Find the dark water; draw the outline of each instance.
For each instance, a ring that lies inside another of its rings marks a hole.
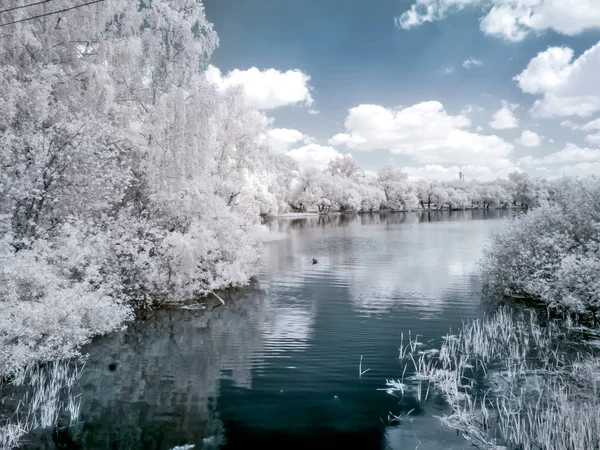
[[[507,211],[477,211],[406,213],[379,215],[314,217],[273,221],[269,225],[272,231],[286,233],[288,238],[267,244],[265,262],[257,283],[242,292],[223,294],[228,306],[212,303],[202,310],[176,309],[157,311],[125,330],[103,337],[85,349],[89,356],[84,374],[75,390],[81,394],[81,422],[59,437],[46,431],[31,436],[25,448],[63,448],[106,449],[170,449],[178,445],[193,444],[197,448],[278,448],[447,449],[471,448],[454,432],[442,429],[435,416],[444,413],[444,405],[433,396],[421,406],[408,393],[403,401],[382,391],[386,378],[400,378],[401,366],[397,358],[401,332],[419,334],[422,341],[437,339],[481,311],[481,283],[476,265],[492,231],[500,227]],[[414,409],[400,424],[390,424],[388,413],[404,415]],[[370,369],[359,378],[359,362],[362,354],[362,370]]]

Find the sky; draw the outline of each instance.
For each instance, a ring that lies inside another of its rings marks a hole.
[[[263,111],[271,119],[269,139],[274,151],[289,154],[302,166],[313,165],[323,169],[331,159],[349,153],[367,171],[376,171],[388,163],[400,164],[412,178],[456,179],[460,170],[469,179],[492,179],[518,170],[549,178],[570,174],[583,175],[600,172],[600,0],[204,0],[207,17],[215,26],[220,42],[207,70],[207,77],[222,89],[235,84],[243,86],[248,104]]]

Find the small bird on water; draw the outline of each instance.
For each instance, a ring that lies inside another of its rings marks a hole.
[[[318,260],[316,258],[312,258],[312,263],[313,265],[318,263]]]

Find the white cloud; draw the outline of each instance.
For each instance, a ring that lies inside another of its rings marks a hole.
[[[600,9],[596,0],[493,0],[493,7],[481,21],[481,29],[487,34],[499,36],[511,41],[519,41],[525,38],[532,31],[539,32],[551,29],[562,34],[572,36],[587,30],[600,27]]]
[[[574,51],[566,47],[550,47],[546,50],[538,53],[528,64],[527,68],[520,74],[514,77],[522,91],[528,93],[537,94],[555,90],[559,86],[564,85],[572,69],[570,65],[574,55]]]
[[[492,119],[489,124],[489,126],[495,129],[509,129],[518,127],[518,119],[514,116],[513,111],[519,106],[516,104],[509,104],[505,101],[502,101],[503,106],[493,114]]]
[[[528,130],[524,130],[521,135],[519,142],[522,145],[526,147],[536,147],[541,145],[541,137],[535,132]]]
[[[417,167],[403,167],[403,171],[408,175],[410,180],[421,179],[454,180],[458,179],[459,172],[461,172],[469,179],[475,179],[485,181],[495,179],[501,176],[506,176],[510,173],[516,170],[516,166],[508,160],[504,159],[496,162],[493,167],[486,165],[461,165],[443,166],[438,164],[434,164]]]
[[[567,175],[583,176],[592,175],[597,175],[600,171],[600,161],[589,161],[587,162],[576,163],[564,165],[556,165],[548,167],[542,166],[538,166],[527,168],[527,172],[535,171],[537,175],[542,176],[548,179],[558,178]]]
[[[391,109],[378,105],[363,104],[350,109],[345,122],[346,132],[335,135],[329,141],[330,145],[345,145],[350,148],[361,150],[389,149],[394,153],[407,155],[422,163],[429,164],[451,163],[456,164],[487,164],[496,160],[505,158],[513,149],[513,145],[494,135],[481,135],[464,130],[472,124],[467,117],[461,114],[453,116],[447,113],[442,104],[436,101],[429,101],[401,109]]]
[[[578,124],[568,120],[563,121],[559,124],[564,127],[569,128],[573,130],[592,131],[600,131],[600,118],[590,121],[583,125]]]
[[[525,8],[522,8],[518,5],[514,6],[508,5],[494,5],[484,18],[480,22],[480,27],[483,32],[488,35],[493,35],[501,37],[509,41],[520,41],[524,39],[530,31],[527,28],[522,26],[519,19],[525,14]]]
[[[561,168],[562,172],[558,174],[559,177],[561,174],[568,175],[577,175],[581,176],[592,175],[597,175],[600,171],[600,162],[582,162],[584,163],[573,164],[575,165],[566,166]]]
[[[532,156],[528,155],[528,156],[521,157],[518,161],[519,165],[525,165],[529,166],[540,165],[544,163],[539,158],[535,158]]]
[[[581,127],[581,130],[586,131],[599,131],[600,129],[600,118],[591,121],[587,123]]]
[[[236,69],[223,76],[220,70],[210,64],[205,73],[208,80],[217,85],[218,89],[222,91],[233,86],[242,86],[249,106],[259,109],[272,109],[287,105],[300,104],[311,105],[313,101],[310,91],[310,77],[299,70],[289,70],[285,72],[281,72],[275,69],[260,70],[254,67],[247,70]]]
[[[481,112],[485,111],[485,109],[479,105],[475,105],[470,104],[466,106],[461,110],[461,114],[464,115],[470,114],[476,112]]]
[[[344,155],[332,147],[312,143],[295,149],[287,151],[287,155],[296,160],[300,167],[306,167],[313,166],[319,169],[325,169],[330,161]]]
[[[361,144],[366,144],[367,140],[361,136],[357,134],[352,133],[348,134],[344,133],[338,133],[328,140],[328,144],[336,146],[337,145],[345,145],[350,148],[361,149]]]
[[[403,167],[403,171],[408,175],[410,180],[421,179],[428,179],[449,180],[458,179],[458,175],[461,170],[459,166],[453,165],[455,166],[445,167],[441,165],[428,165],[420,167]]]
[[[544,98],[535,102],[531,111],[533,115],[538,117],[571,116],[576,115],[582,117],[586,117],[600,110],[600,96],[590,96],[586,95],[582,96],[563,97],[552,94],[546,94]]]
[[[473,67],[479,67],[483,65],[483,61],[471,57],[464,61],[463,60],[462,66],[467,69],[469,69]]]
[[[569,164],[587,162],[595,162],[600,161],[600,149],[581,148],[569,142],[563,150],[545,156],[541,158],[536,158],[529,156],[524,157],[519,159],[519,163],[532,166],[534,165],[553,164]]]
[[[320,111],[318,110],[313,109],[309,109],[308,112],[311,115],[316,115],[320,114]]]
[[[594,133],[596,134],[591,134],[586,136],[585,139],[585,141],[593,145],[595,145],[600,146],[600,133]]]
[[[577,130],[581,128],[581,126],[580,125],[569,120],[565,120],[560,123],[560,126],[567,128],[569,128],[573,130]]]
[[[396,21],[397,26],[407,29],[426,23],[444,19],[450,13],[459,11],[468,6],[483,4],[483,9],[485,13],[480,22],[480,28],[486,34],[498,36],[510,41],[520,41],[533,32],[540,32],[551,29],[565,35],[575,35],[587,30],[600,27],[600,9],[597,0],[446,0],[416,0],[409,10],[403,13]]]
[[[311,143],[315,140],[295,129],[280,128],[268,130],[268,142],[272,151],[277,152],[283,152],[288,150],[297,144],[302,143],[306,144]]]
[[[578,58],[573,61],[574,53],[572,49],[564,47],[552,47],[534,57],[523,72],[514,78],[523,92],[534,94],[542,94],[543,98],[536,100],[531,112],[536,116],[545,117],[559,116],[563,117],[575,115],[582,117],[587,117],[600,109],[600,86],[597,81],[600,70],[600,42],[585,52]]]
[[[480,0],[416,0],[416,3],[411,6],[410,10],[403,13],[400,17],[396,18],[396,25],[404,29],[408,29],[422,24],[427,22],[431,22],[443,19],[447,13],[461,10],[466,6],[473,4],[479,3]]]
[[[454,73],[455,69],[453,65],[448,65],[450,66],[447,66],[442,69],[442,73],[446,75],[450,75],[450,74]]]

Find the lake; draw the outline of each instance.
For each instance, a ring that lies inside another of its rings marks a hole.
[[[421,342],[436,342],[451,329],[483,312],[480,276],[477,263],[491,235],[512,212],[500,210],[433,211],[345,216],[339,215],[271,220],[268,225],[275,235],[285,233],[287,238],[266,243],[264,263],[257,279],[248,289],[222,294],[227,306],[211,300],[204,309],[172,308],[148,312],[145,318],[120,331],[98,339],[84,349],[88,356],[84,373],[72,392],[81,398],[81,421],[66,432],[36,431],[22,448],[147,449],[169,449],[191,443],[197,449],[283,448],[442,449],[472,448],[454,431],[443,429],[435,416],[445,413],[444,403],[434,395],[420,405],[409,392],[402,399],[382,392],[387,378],[400,378],[403,370],[397,356],[402,334],[419,334]],[[403,416],[400,422],[393,421],[391,414]]]

